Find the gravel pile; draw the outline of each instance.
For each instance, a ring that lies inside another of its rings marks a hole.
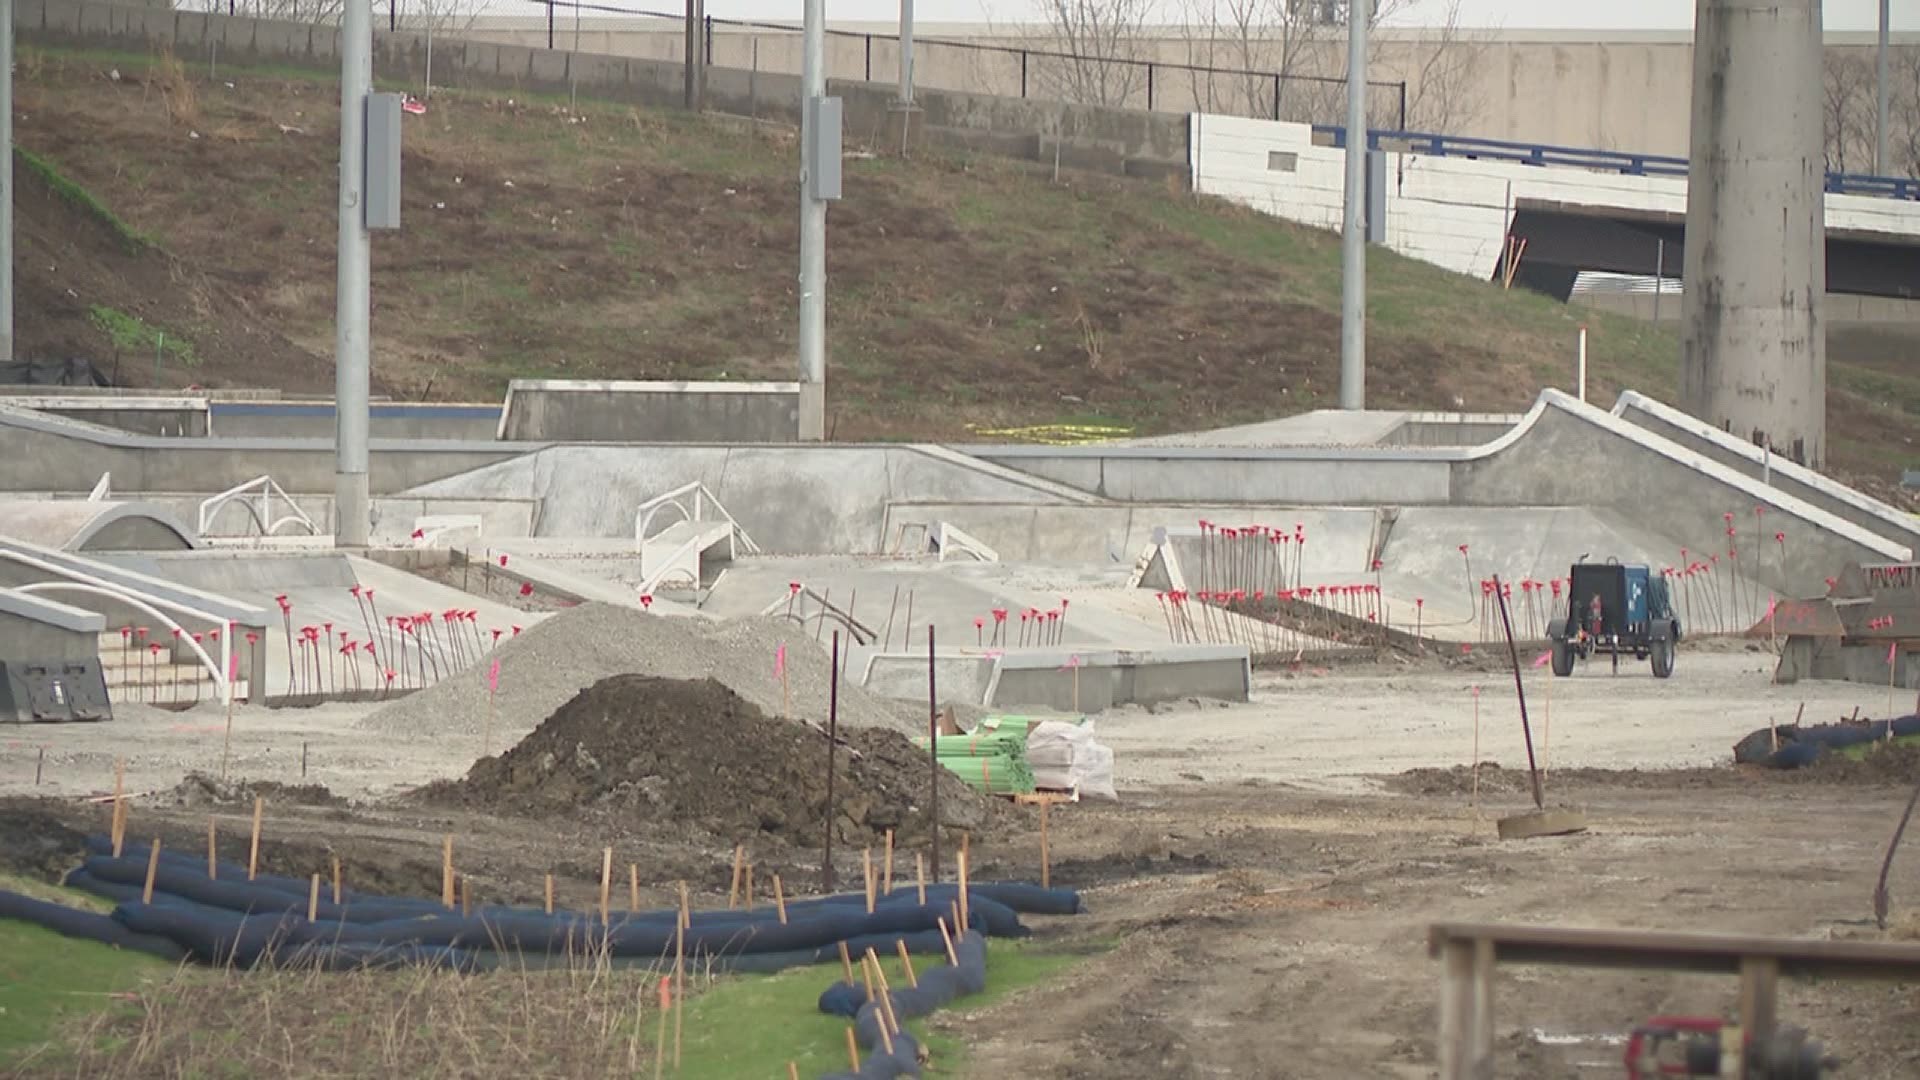
[[[500,669],[493,733],[498,747],[516,741],[589,686],[613,675],[634,674],[689,680],[713,678],[770,717],[782,715],[782,686],[774,671],[776,650],[784,643],[792,716],[826,723],[832,667],[827,652],[796,624],[769,617],[723,622],[653,615],[626,607],[595,603],[573,608],[542,621],[502,643],[490,656],[431,688],[400,698],[368,715],[359,726],[367,730],[407,736],[479,735],[487,720],[487,673],[493,657],[499,659]],[[858,686],[841,686],[838,719],[845,728],[880,727],[912,734],[925,722]]]
[[[820,732],[800,723],[772,718],[713,679],[682,680],[623,674],[603,680],[577,695],[505,754],[479,759],[463,780],[432,783],[418,794],[424,802],[542,818],[601,813],[626,823],[671,823],[731,842],[771,836],[799,846],[818,846],[825,832],[827,742]],[[860,729],[848,732],[849,749],[838,751],[835,773],[836,837],[852,844],[871,844],[889,829],[904,843],[926,833],[928,764],[903,735],[887,730]],[[998,809],[952,774],[941,771],[941,818],[952,827],[978,828]]]

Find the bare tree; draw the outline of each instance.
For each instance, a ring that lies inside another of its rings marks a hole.
[[[1315,118],[1290,108],[1297,86],[1322,76],[1318,45],[1328,38],[1329,17],[1334,14],[1321,0],[1187,0],[1185,26],[1189,60],[1195,67],[1241,72],[1245,74],[1222,74],[1219,70],[1189,71],[1195,103],[1211,108],[1225,107],[1240,115],[1301,120]]]
[[[1863,56],[1828,48],[1824,54],[1823,97],[1826,161],[1829,170],[1839,172],[1862,172],[1871,170],[1873,158],[1876,84],[1873,65]]]
[[[1477,120],[1483,107],[1476,73],[1486,53],[1486,36],[1464,30],[1460,25],[1460,0],[1448,0],[1444,18],[1431,39],[1422,41],[1410,70],[1401,72],[1408,88],[1404,124],[1407,130],[1454,133]]]
[[[1071,102],[1116,107],[1128,105],[1146,84],[1145,60],[1151,59],[1145,28],[1154,8],[1153,0],[1037,0],[1044,19],[1043,40],[1047,51],[1062,54],[1066,58],[1036,58],[1035,81],[1045,93]]]
[[[1908,46],[1897,50],[1890,58],[1889,122],[1891,129],[1889,140],[1889,171],[1897,171],[1920,179],[1920,46]]]

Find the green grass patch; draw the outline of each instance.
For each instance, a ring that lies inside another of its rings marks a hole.
[[[116,350],[133,357],[142,357],[158,353],[183,366],[192,367],[199,366],[200,360],[191,342],[185,338],[149,324],[140,318],[110,307],[96,305],[89,309],[89,322],[109,337]]]
[[[18,1062],[30,1049],[51,1039],[64,1019],[76,1015],[132,1006],[122,995],[136,992],[143,984],[171,977],[173,965],[144,954],[124,951],[103,944],[67,938],[46,929],[10,920],[0,920],[0,1068]],[[4,882],[11,889],[16,883]]]
[[[117,239],[132,252],[158,246],[153,240],[121,219],[83,187],[61,173],[49,160],[23,148],[16,147],[15,151],[18,162],[50,188],[53,193],[83,213],[93,218],[110,230]]]
[[[787,1061],[795,1062],[804,1077],[847,1067],[844,1032],[849,1021],[818,1012],[819,993],[842,976],[837,964],[768,975],[727,980],[687,1004],[681,1076],[693,1080],[733,1080],[738,1077],[784,1076]],[[1018,991],[1046,982],[1086,957],[1051,951],[1030,944],[994,941],[989,947],[987,992],[954,1003],[969,1010],[988,1006]],[[925,1019],[902,1024],[925,1043],[945,1073],[965,1057],[964,1041],[942,1033],[927,1034]],[[897,957],[882,959],[890,983],[906,985]],[[915,958],[916,965],[923,967],[932,959]]]

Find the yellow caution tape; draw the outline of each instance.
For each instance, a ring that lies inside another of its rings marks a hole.
[[[1133,435],[1133,428],[1111,425],[1048,424],[1005,428],[981,428],[969,424],[969,430],[978,436],[1049,445],[1079,445],[1109,441]]]

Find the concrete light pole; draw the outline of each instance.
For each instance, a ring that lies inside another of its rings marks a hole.
[[[370,493],[368,471],[369,392],[370,244],[365,215],[366,183],[366,106],[372,82],[372,39],[371,0],[345,0],[341,36],[342,72],[336,322],[336,443],[335,546],[364,547],[368,542],[370,527]]]
[[[13,213],[14,185],[12,115],[12,71],[14,51],[14,0],[0,0],[0,363],[15,360],[14,337]]]
[[[1825,330],[1820,317],[1825,291],[1823,58],[1821,0],[1697,0],[1683,299],[1682,407],[1700,419],[1814,468],[1824,461],[1826,367]]]
[[[1343,224],[1341,368],[1339,407],[1345,410],[1363,410],[1365,398],[1365,248],[1364,219],[1367,136],[1366,101],[1367,38],[1370,4],[1356,1],[1348,4],[1348,93]]]
[[[802,163],[800,191],[800,321],[798,337],[800,375],[799,436],[802,441],[822,441],[825,437],[825,401],[826,201],[817,197],[816,182],[823,164],[819,159],[820,125],[817,103],[825,96],[824,0],[805,0],[803,11]]]

